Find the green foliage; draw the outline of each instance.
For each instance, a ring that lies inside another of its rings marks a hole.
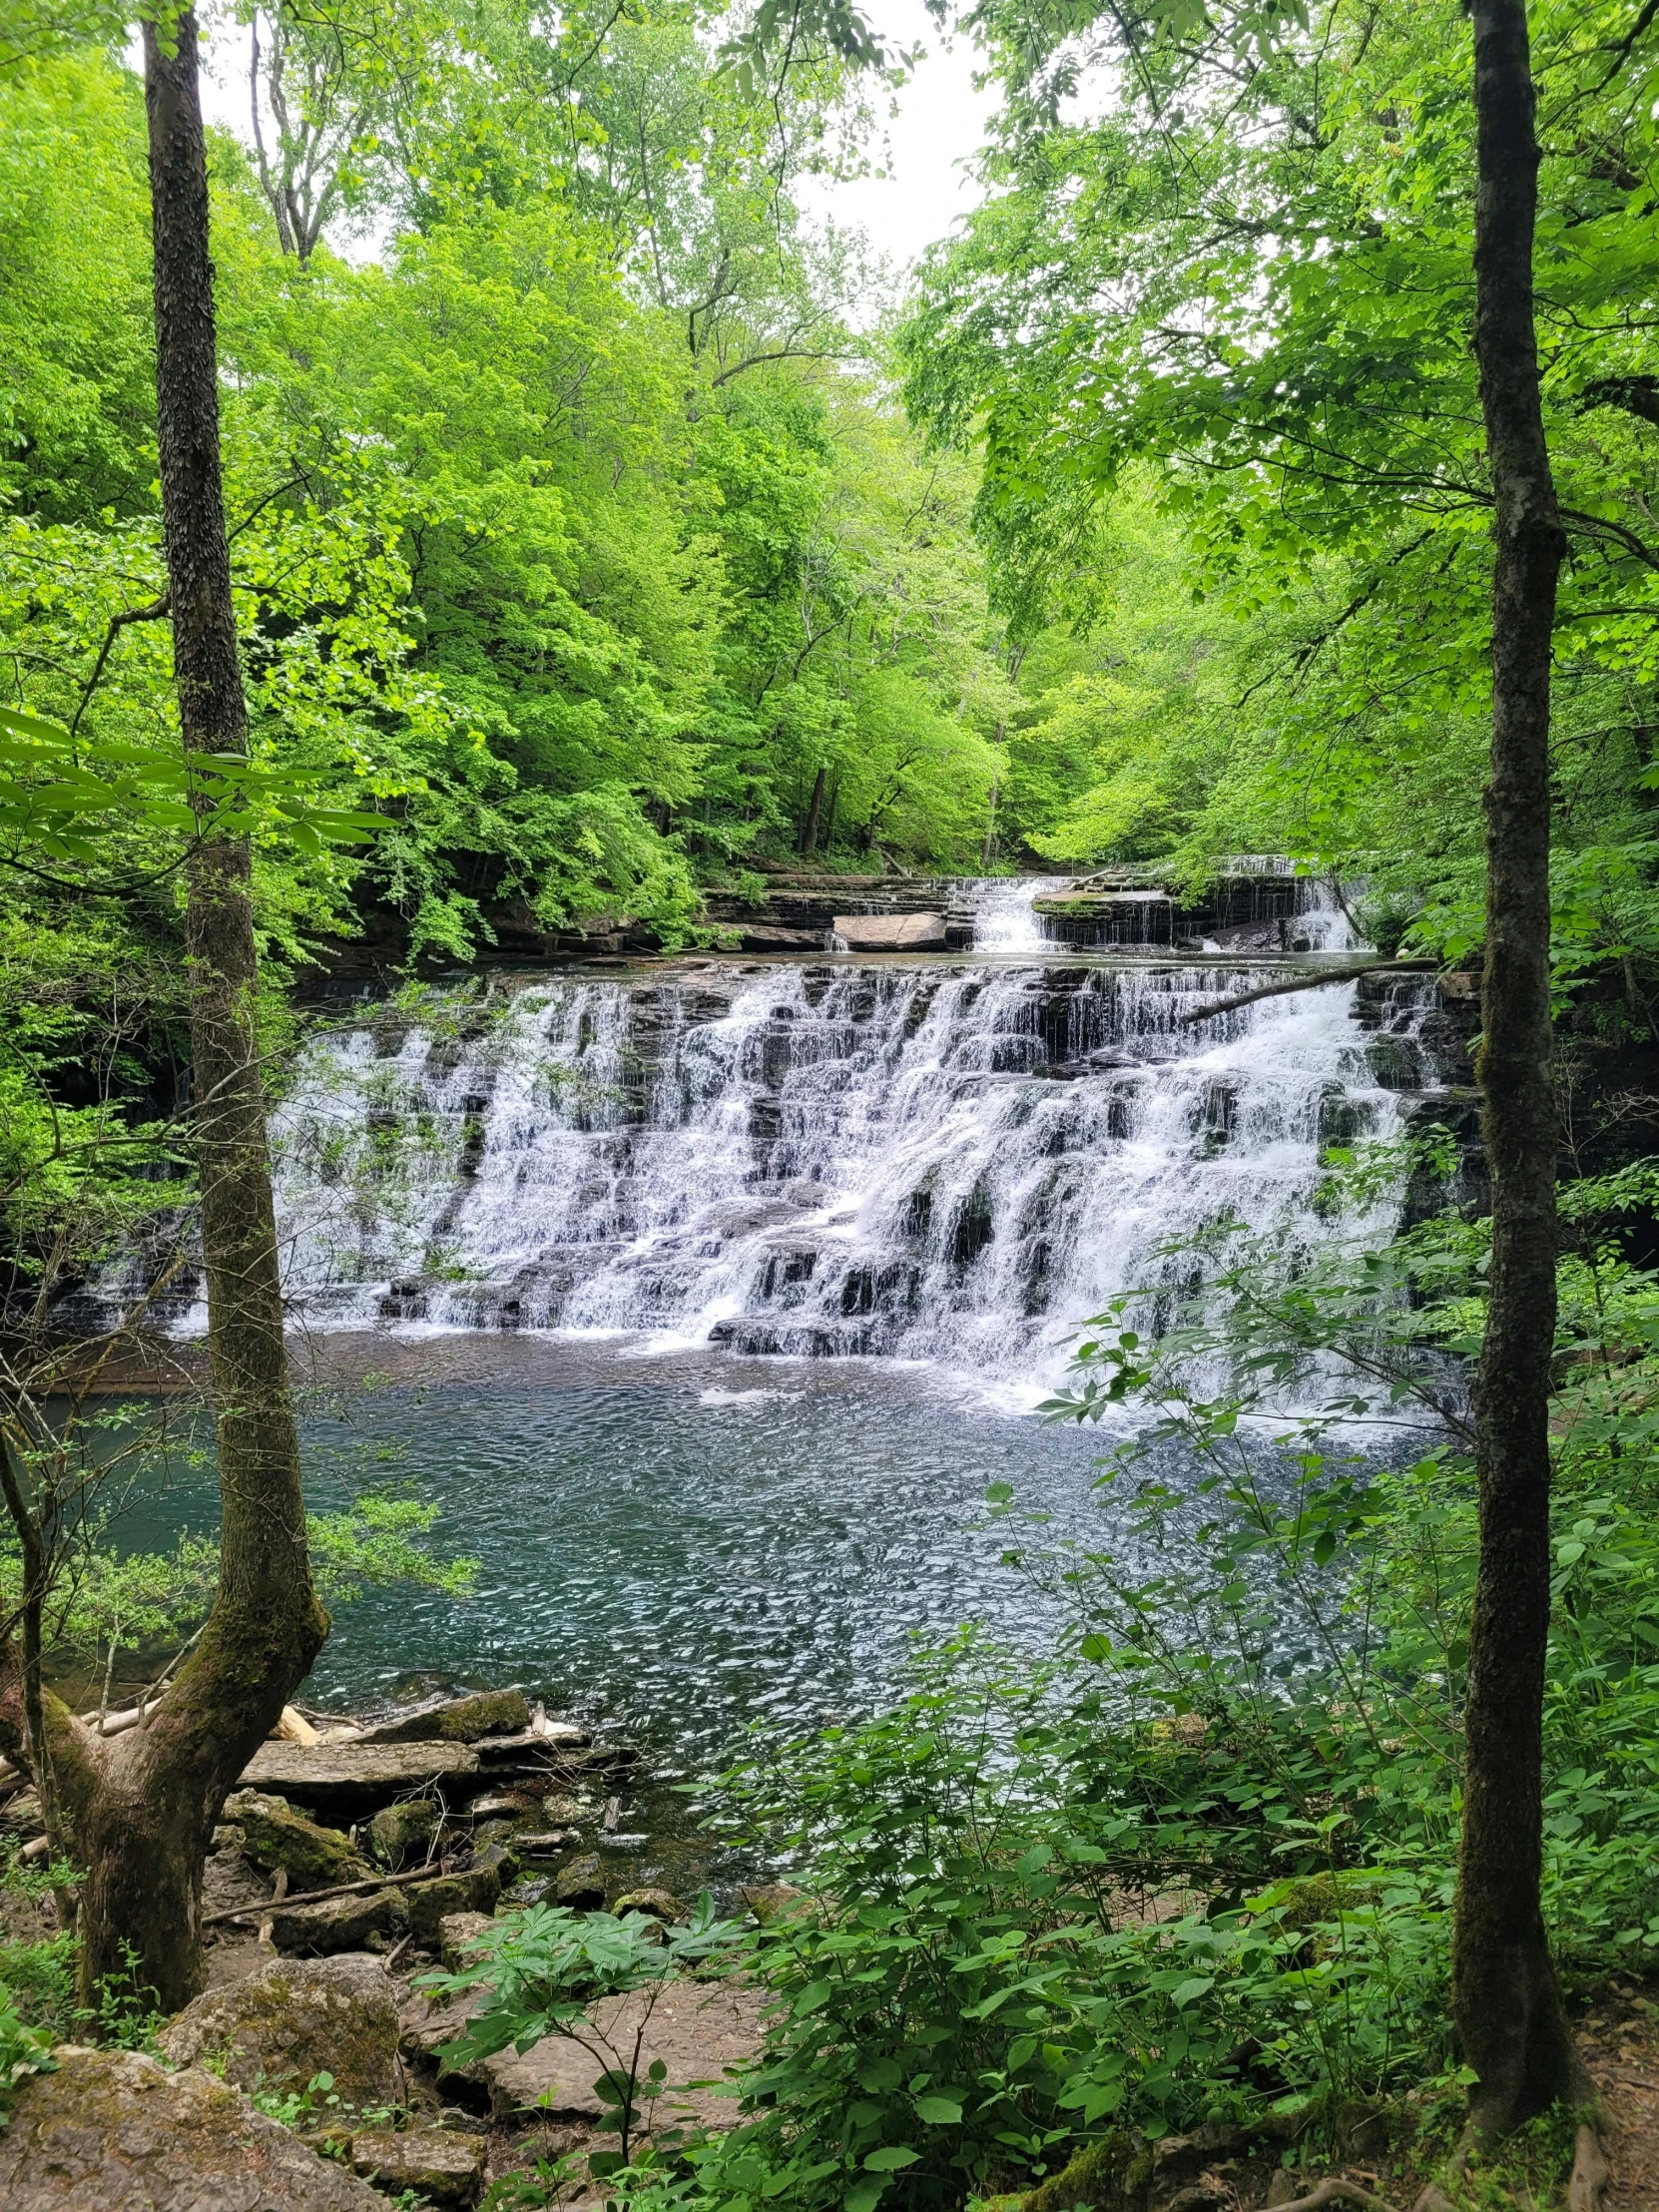
[[[313,1576],[326,1604],[347,1602],[370,1584],[400,1583],[460,1598],[469,1594],[477,1573],[477,1561],[464,1555],[445,1562],[434,1559],[421,1543],[440,1517],[440,1508],[409,1497],[367,1494],[359,1496],[345,1513],[306,1516]]]
[[[119,1654],[170,1653],[193,1637],[210,1610],[219,1584],[218,1537],[184,1531],[168,1552],[120,1552],[110,1541],[117,1524],[107,1502],[91,1516],[61,1568],[46,1607],[45,1629],[54,1662],[98,1669],[108,1694]],[[348,1603],[369,1585],[402,1584],[462,1599],[470,1592],[477,1563],[464,1555],[443,1561],[424,1544],[439,1518],[439,1508],[398,1495],[363,1493],[344,1512],[306,1516],[313,1578],[326,1604]],[[15,1570],[15,1540],[0,1541],[0,1567]]]
[[[25,2020],[16,2008],[9,1991],[0,1983],[0,2128],[9,2123],[11,2098],[20,2082],[31,2075],[52,2070],[51,2037]]]
[[[995,594],[1028,651],[1032,769],[1020,826],[1036,848],[1067,860],[1168,854],[1194,871],[1220,851],[1290,850],[1346,865],[1408,915],[1414,945],[1458,957],[1482,931],[1480,791],[1488,720],[1489,485],[1468,329],[1474,162],[1470,35],[1456,7],[1336,5],[1310,30],[1294,11],[1182,8],[1043,10],[991,0],[975,14],[1006,100],[983,164],[992,190],[957,238],[933,250],[900,342],[912,406],[941,438],[983,455],[977,523],[993,559]],[[1655,361],[1645,307],[1656,274],[1645,196],[1655,157],[1652,40],[1615,8],[1543,7],[1528,11],[1543,142],[1536,276],[1547,428],[1571,546],[1555,656],[1556,903],[1564,991],[1611,961],[1651,969],[1654,867],[1649,830]]]
[[[125,1965],[101,1984],[89,2005],[77,1996],[76,1937],[65,1934],[33,1941],[0,1943],[0,2050],[13,2049],[21,2073],[46,2070],[52,2045],[66,2041],[91,2041],[118,2048],[149,2049],[166,2018],[155,2005],[155,1992],[139,1980],[132,1946],[124,1946]],[[0,2114],[4,2111],[7,2082],[0,2066]],[[5,1888],[18,1888],[13,1875],[6,1875]],[[55,1870],[58,1881],[68,1878],[68,1869]],[[39,2063],[24,2064],[33,2050]]]
[[[287,42],[307,89],[255,162],[223,140],[213,163],[227,488],[253,742],[232,820],[254,822],[264,929],[289,960],[378,901],[403,916],[409,956],[465,957],[505,922],[553,931],[646,924],[673,945],[697,924],[701,880],[744,852],[792,849],[821,767],[834,792],[818,843],[960,865],[982,834],[1000,683],[961,469],[925,463],[878,381],[826,368],[864,351],[842,315],[866,279],[854,257],[804,230],[789,194],[834,116],[858,128],[838,63],[802,53],[759,104],[737,97],[680,18],[547,29],[406,8],[380,29],[349,5],[302,18],[268,10],[265,51]],[[133,79],[88,53],[37,58],[0,82],[0,624],[18,710],[0,766],[0,830],[16,866],[84,869],[93,850],[112,885],[167,881],[192,825],[170,694],[154,480],[144,120]],[[298,216],[281,176],[318,212],[419,207],[378,267],[283,252]],[[74,758],[55,769],[43,725],[74,729]]]

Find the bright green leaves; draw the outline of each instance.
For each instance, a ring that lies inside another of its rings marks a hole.
[[[324,772],[249,761],[241,756],[186,754],[177,746],[143,745],[116,738],[80,738],[38,717],[0,706],[0,864],[31,874],[76,870],[77,881],[92,888],[124,838],[142,846],[147,857],[133,866],[152,879],[178,865],[188,844],[212,835],[259,835],[276,823],[293,850],[314,855],[327,844],[360,843],[382,826],[368,813],[314,804],[311,797]]]

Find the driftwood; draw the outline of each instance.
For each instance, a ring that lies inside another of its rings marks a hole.
[[[1301,976],[1291,980],[1260,987],[1201,1005],[1179,1016],[1177,1025],[1189,1025],[1269,998],[1350,981],[1368,975],[1382,973],[1427,973],[1436,971],[1439,963],[1431,959],[1390,960],[1371,961]]]
[[[311,1892],[294,1893],[291,1902],[296,1905],[307,1905],[347,1895],[404,1886],[423,1881],[439,1879],[451,1870],[451,1862],[446,1860],[403,1873],[358,1880]],[[204,1927],[241,1919],[257,1918],[267,1913],[278,1898],[254,1901],[242,1907],[224,1909],[203,1916],[200,1925]]]

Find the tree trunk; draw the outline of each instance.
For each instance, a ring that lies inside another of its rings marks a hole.
[[[1550,1065],[1549,888],[1550,792],[1548,747],[1551,635],[1563,544],[1543,427],[1533,315],[1532,253],[1538,161],[1524,0],[1472,0],[1479,178],[1475,217],[1476,346],[1494,497],[1493,714],[1490,781],[1486,794],[1488,881],[1480,1083],[1492,1198],[1491,1300],[1475,1385],[1480,1552],[1469,1648],[1463,1820],[1453,1965],[1453,2005],[1466,2060],[1479,2078],[1471,2093],[1470,2132],[1488,2141],[1563,2098],[1580,2098],[1585,2084],[1559,1998],[1541,1916],[1541,1710],[1550,1606],[1548,1382],[1555,1321],[1555,1111]]]
[[[127,1967],[167,2010],[185,2003],[200,1985],[199,1912],[203,1861],[224,1800],[314,1659],[328,1626],[310,1581],[296,1433],[289,1393],[257,1023],[257,977],[247,838],[206,825],[188,865],[187,923],[196,1137],[222,1503],[222,1558],[215,1606],[195,1650],[148,1721],[109,1741],[94,1736],[54,1697],[43,1700],[46,1763],[82,1878],[81,1979],[87,1993]],[[179,19],[175,54],[164,52],[154,24],[144,26],[152,192],[161,481],[181,726],[187,755],[245,753],[246,730],[222,494],[207,173],[200,104],[196,18]],[[15,1650],[0,1659],[0,1744],[20,1746],[27,1685]],[[210,771],[200,811],[212,806]]]
[[[813,857],[817,848],[820,822],[827,781],[827,770],[822,764],[818,770],[810,804],[800,841],[800,851],[804,857]]]

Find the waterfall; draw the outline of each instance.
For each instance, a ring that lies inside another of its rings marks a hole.
[[[481,1001],[362,1007],[311,1042],[274,1124],[287,1295],[313,1327],[395,1324],[638,1333],[754,1354],[902,1356],[1029,1382],[1059,1373],[1063,1339],[1118,1291],[1176,1279],[1159,1248],[1228,1214],[1290,1245],[1332,1233],[1311,1207],[1323,1144],[1396,1132],[1411,1096],[1434,1081],[1419,1034],[1431,984],[1334,985],[1182,1024],[1205,1000],[1283,977],[1284,968],[1184,958],[1090,959],[1046,943],[1030,910],[1031,883],[981,886],[978,948],[994,958],[780,961],[698,958],[623,973],[494,977]],[[1309,916],[1324,937],[1340,936],[1340,914]]]
[[[989,878],[958,883],[958,893],[971,912],[974,925],[973,949],[997,956],[1038,954],[1049,947],[1041,919],[1033,910],[1033,898],[1040,893],[1065,889],[1064,879],[1040,878]]]

